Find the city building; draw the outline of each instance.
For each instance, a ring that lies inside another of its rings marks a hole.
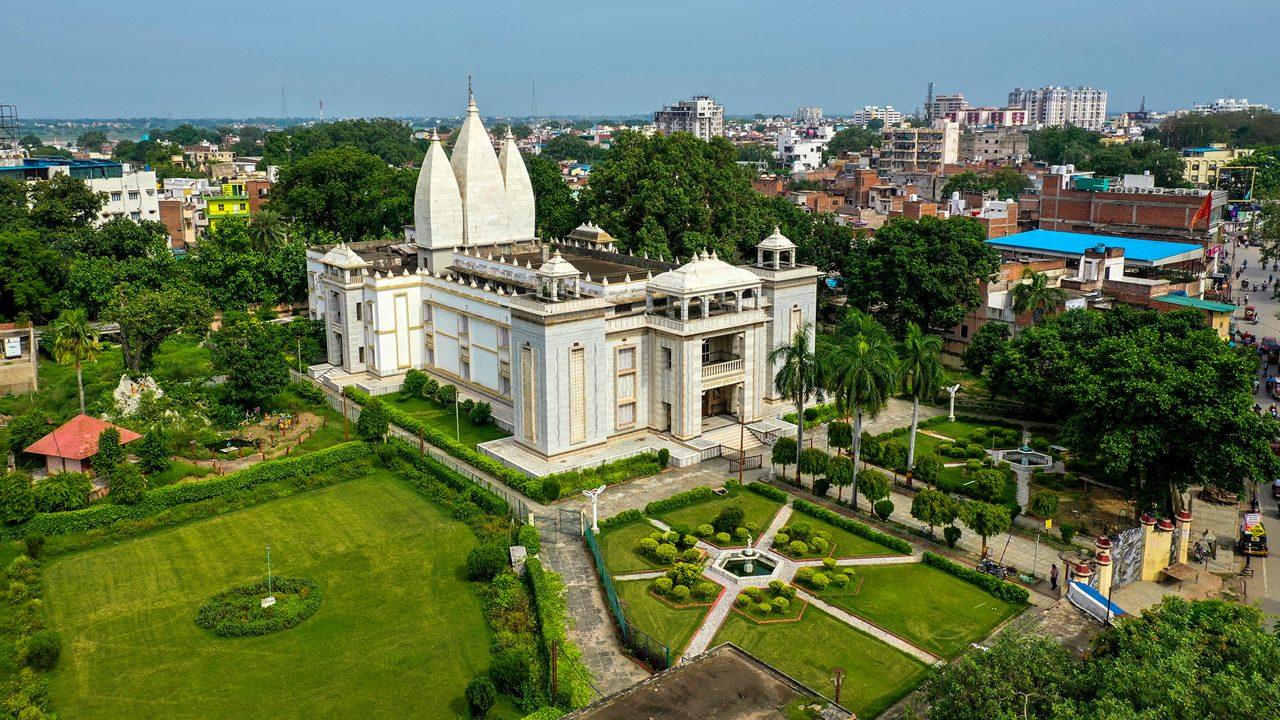
[[[220,150],[218,145],[205,141],[182,147],[182,160],[188,167],[204,172],[208,170],[211,165],[219,163],[231,162],[234,158],[234,152],[227,150]]]
[[[251,213],[249,196],[245,182],[241,181],[222,183],[220,193],[205,198],[206,208],[205,212],[208,222],[209,229],[215,229],[219,221],[229,218],[238,218],[249,220]]]
[[[959,125],[948,120],[937,120],[930,128],[915,128],[904,126],[891,127],[887,126],[883,129],[879,167],[882,172],[923,172],[940,175],[944,165],[957,162],[959,145]]]
[[[818,125],[822,124],[824,117],[823,108],[818,106],[802,106],[797,109],[794,118],[796,123],[803,125],[810,126]]]
[[[775,157],[781,164],[790,168],[792,174],[799,174],[818,169],[824,165],[824,154],[830,141],[834,135],[834,128],[828,125],[815,126],[817,127],[787,128],[778,133]]]
[[[35,393],[38,389],[38,345],[33,326],[28,322],[23,324],[13,323],[0,324],[0,340],[3,344],[3,354],[0,358],[0,393],[13,394]]]
[[[926,116],[934,119],[945,118],[955,114],[957,115],[970,107],[963,94],[935,95],[931,102],[927,101],[925,108]]]
[[[416,185],[415,224],[398,240],[315,246],[307,251],[310,317],[323,321],[328,336],[328,363],[310,368],[312,376],[333,387],[355,384],[375,395],[394,391],[412,367],[459,387],[464,395],[491,402],[495,417],[513,436],[483,444],[481,450],[514,467],[536,474],[577,466],[606,451],[606,444],[634,440],[629,446],[638,452],[663,443],[673,448],[673,463],[700,459],[697,441],[710,424],[754,423],[763,418],[763,403],[777,397],[766,356],[801,324],[815,319],[817,269],[796,263],[796,246],[777,231],[760,243],[752,265],[734,266],[707,252],[677,262],[620,252],[604,229],[586,224],[559,241],[534,237],[534,193],[512,137],[496,155],[472,98],[450,158],[434,135]],[[618,455],[618,445],[609,445],[607,454]]]
[[[1215,241],[1227,201],[1226,191],[1156,187],[1151,175],[1127,175],[1117,183],[1111,178],[1073,177],[1061,167],[1054,167],[1044,176],[1039,196],[1039,229],[1121,237],[1180,240],[1204,243]],[[1192,222],[1210,194],[1208,217]]]
[[[962,162],[987,163],[1007,163],[1020,164],[1029,157],[1028,134],[1024,129],[1016,127],[995,127],[993,128],[966,128],[959,137],[958,146],[958,160]]]
[[[1216,114],[1251,111],[1270,111],[1268,104],[1250,103],[1247,98],[1220,98],[1209,103],[1195,104],[1192,111],[1199,114]]]
[[[9,178],[27,182],[47,180],[58,175],[68,175],[84,180],[90,188],[104,196],[104,205],[99,218],[99,223],[123,217],[138,221],[159,221],[158,192],[155,172],[148,169],[136,169],[128,163],[96,159],[91,160],[56,157],[21,158],[21,164],[0,165],[0,179]]]
[[[865,106],[860,110],[854,113],[851,119],[852,123],[856,125],[867,126],[872,120],[880,120],[886,126],[895,126],[901,124],[903,120],[903,114],[896,110],[891,105],[883,108],[876,106]]]
[[[195,200],[168,197],[159,199],[159,221],[167,228],[170,240],[169,246],[172,251],[184,252],[194,246],[207,227],[207,223],[204,213],[203,205]]]
[[[981,108],[970,108],[959,111],[951,111],[935,117],[939,117],[956,122],[963,126],[1000,127],[1020,127],[1027,124],[1027,110],[1020,108],[1004,108],[985,107]]]
[[[679,132],[686,132],[707,141],[724,135],[724,107],[718,104],[709,96],[696,96],[691,100],[681,101],[654,113],[654,121],[658,132],[664,134]]]
[[[1107,92],[1084,86],[1074,88],[1046,86],[1038,89],[1015,88],[1008,96],[1008,106],[1012,108],[1023,108],[1027,111],[1026,123],[1037,127],[1050,127],[1073,126],[1095,131],[1101,130],[1106,120]]]
[[[1232,148],[1223,143],[1215,143],[1205,147],[1183,149],[1182,153],[1184,164],[1184,177],[1192,184],[1202,188],[1215,187],[1217,179],[1217,172],[1220,167],[1238,159],[1252,155],[1254,150],[1250,148]]]

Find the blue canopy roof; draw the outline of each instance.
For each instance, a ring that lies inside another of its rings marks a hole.
[[[1099,245],[1124,249],[1126,264],[1143,264],[1158,265],[1197,259],[1202,256],[1204,249],[1200,244],[1182,243],[1037,229],[985,241],[993,246],[1018,251],[1065,256],[1078,256]]]

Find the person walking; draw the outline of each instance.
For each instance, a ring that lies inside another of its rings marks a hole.
[[[1054,563],[1051,568],[1050,574],[1051,590],[1056,593],[1058,588],[1059,574],[1059,567]]]

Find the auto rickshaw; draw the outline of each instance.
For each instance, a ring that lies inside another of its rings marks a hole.
[[[1245,308],[1244,317],[1245,321],[1257,324],[1258,322],[1258,314],[1255,306],[1250,305]]]
[[[1269,553],[1265,528],[1264,528],[1259,515],[1255,513],[1247,513],[1241,525],[1240,537],[1236,547],[1241,554],[1266,557]]]

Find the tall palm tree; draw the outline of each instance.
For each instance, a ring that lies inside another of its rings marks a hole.
[[[858,310],[850,310],[840,329],[841,342],[831,349],[825,360],[827,384],[834,394],[839,411],[847,417],[853,415],[853,508],[857,509],[857,477],[861,446],[862,422],[864,414],[874,418],[884,406],[898,380],[897,362],[889,335],[872,317]]]
[[[1045,273],[1037,272],[1029,268],[1024,268],[1021,277],[1031,282],[1021,283],[1012,288],[1013,306],[1016,313],[1031,311],[1033,324],[1037,324],[1044,316],[1054,314],[1066,300],[1066,293],[1062,288],[1049,286],[1049,278]]]
[[[103,349],[99,339],[99,334],[88,319],[84,309],[76,309],[64,310],[49,327],[52,341],[52,350],[55,361],[64,365],[73,365],[76,371],[79,391],[80,413],[84,415],[86,410],[83,383],[82,364],[96,362]]]
[[[768,355],[768,362],[777,369],[774,379],[774,389],[797,405],[797,441],[796,484],[800,486],[799,455],[803,448],[804,408],[808,398],[821,394],[821,367],[814,350],[812,322],[805,322],[797,329],[790,341],[774,348]]]
[[[943,381],[943,368],[940,359],[943,344],[941,336],[926,334],[916,323],[908,323],[905,335],[896,352],[903,389],[912,397],[912,413],[907,467],[909,479],[914,465],[919,405],[921,398],[932,398],[939,392]]]
[[[249,227],[249,233],[252,250],[264,254],[279,246],[286,239],[286,230],[284,222],[280,214],[264,207],[254,215]]]

